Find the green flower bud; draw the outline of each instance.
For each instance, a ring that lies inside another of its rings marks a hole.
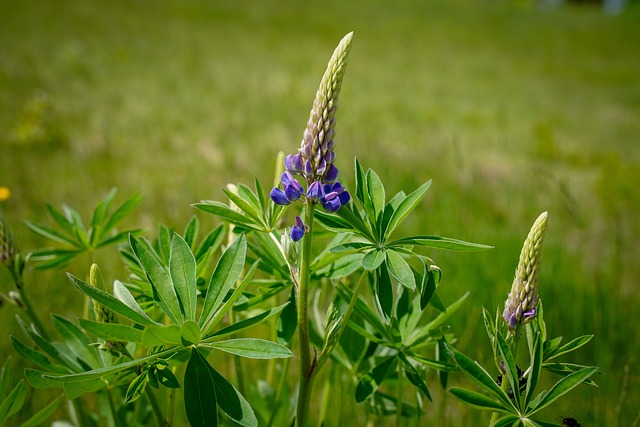
[[[522,325],[535,318],[537,314],[538,296],[538,276],[541,259],[541,253],[547,222],[548,212],[543,212],[537,219],[533,225],[525,241],[521,251],[519,261],[510,293],[505,303],[505,308],[503,314],[503,318],[508,325],[512,334],[515,334],[517,326]]]

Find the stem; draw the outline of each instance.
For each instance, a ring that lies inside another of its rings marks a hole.
[[[165,423],[164,418],[162,414],[162,411],[154,394],[150,387],[146,387],[146,394],[153,411],[154,416],[159,427],[164,427]]]
[[[119,427],[120,425],[119,419],[117,413],[113,399],[112,393],[112,391],[109,387],[106,391],[108,401],[113,421],[115,427]]]
[[[402,362],[399,359],[397,362],[397,373],[398,377],[397,382],[397,391],[396,414],[396,427],[401,427],[403,423],[402,422],[402,414],[403,398],[403,394],[402,381],[404,373]]]
[[[29,317],[38,333],[47,341],[51,341],[51,339],[38,315],[36,313],[32,306],[22,282],[21,278],[17,274],[12,271],[12,273],[17,291],[21,300],[23,304],[23,307],[28,317]]]
[[[282,404],[281,400],[283,391],[285,384],[285,380],[287,376],[290,358],[284,359],[284,365],[280,377],[276,394],[274,401],[274,406],[271,412],[270,418],[268,422],[267,427],[271,427],[275,420],[277,414]]]
[[[310,277],[311,249],[315,205],[310,201],[304,206],[304,224],[308,227],[308,231],[302,241],[302,247],[297,305],[297,314],[299,337],[300,369],[299,367],[300,378],[297,408],[297,415],[295,423],[295,427],[303,427],[307,426],[313,378],[313,373],[309,332],[308,307],[308,296]]]
[[[517,355],[522,329],[521,325],[516,325],[516,331],[510,346],[511,350],[514,360],[517,360]],[[514,394],[515,392],[515,388],[520,385],[516,384],[512,387],[511,386],[507,374],[501,372],[502,378],[501,389],[507,394],[509,393],[509,389],[514,387]],[[494,424],[500,417],[500,413],[496,412],[493,412],[490,422],[490,426]]]
[[[236,382],[238,390],[241,395],[245,396],[244,380],[244,376],[241,357],[237,355],[233,356],[234,367],[236,378]],[[236,315],[234,311],[230,309],[229,315],[231,324],[235,324],[237,319],[236,320]],[[238,337],[238,335],[234,333],[234,337]]]

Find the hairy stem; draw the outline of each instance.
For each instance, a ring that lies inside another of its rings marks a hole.
[[[316,206],[310,202],[305,204],[304,211],[304,224],[308,225],[308,230],[302,241],[302,248],[300,268],[300,274],[297,303],[297,314],[299,338],[299,368],[300,378],[297,408],[296,427],[303,427],[307,425],[313,380],[312,360],[310,343],[308,311],[308,294],[309,290],[312,236],[314,219],[313,214]]]

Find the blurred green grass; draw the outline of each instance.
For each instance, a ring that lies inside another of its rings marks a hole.
[[[224,1],[34,2],[0,2],[0,185],[11,187],[12,197],[1,205],[24,251],[43,244],[18,224],[21,219],[46,220],[44,202],[73,205],[85,214],[114,185],[124,196],[140,190],[146,198],[130,223],[154,229],[160,221],[181,228],[193,213],[190,203],[224,196],[219,189],[229,181],[250,183],[254,175],[268,183],[277,151],[297,148],[317,85],[333,47],[346,32],[356,31],[338,116],[337,161],[346,182],[351,182],[353,156],[379,173],[391,191],[410,190],[431,177],[435,182],[423,205],[403,232],[444,235],[495,245],[495,250],[480,254],[432,254],[444,271],[443,297],[450,302],[471,289],[467,311],[456,316],[452,327],[460,337],[459,348],[483,361],[488,356],[480,320],[480,307],[498,308],[507,296],[522,241],[536,215],[548,209],[551,218],[544,250],[540,291],[551,333],[569,338],[593,332],[596,338],[574,361],[600,365],[599,388],[583,388],[547,416],[573,416],[587,425],[626,426],[636,417],[640,391],[638,363],[640,333],[631,318],[640,310],[638,256],[640,193],[635,185],[640,169],[640,57],[638,50],[640,9],[634,4],[623,14],[612,17],[591,6],[544,9],[527,2],[366,1],[309,3],[280,1],[246,2]],[[75,317],[80,300],[60,275],[50,274],[32,284],[47,295],[37,302],[41,309]],[[478,419],[448,397],[438,396],[425,417],[440,426],[469,425]],[[99,261],[112,267],[112,280],[125,274],[108,253]],[[2,307],[0,322],[14,332],[12,308]],[[11,353],[6,336],[0,346],[2,359]],[[80,263],[69,267],[81,275],[88,267]],[[6,291],[9,278],[2,275],[0,285]]]

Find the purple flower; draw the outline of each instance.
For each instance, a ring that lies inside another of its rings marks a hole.
[[[299,216],[296,216],[296,225],[293,226],[291,230],[290,235],[291,239],[295,242],[299,241],[304,235],[305,231],[305,226]]]
[[[288,205],[290,202],[287,198],[285,194],[280,188],[276,187],[275,187],[270,191],[270,196],[273,202],[279,205]]]
[[[340,207],[346,204],[350,201],[350,195],[345,189],[339,182],[336,182],[332,184],[325,184],[323,188],[325,195],[321,200],[321,203],[327,212],[335,212],[340,209]]]
[[[325,196],[325,195],[322,184],[318,181],[314,181],[309,187],[307,192],[307,196],[311,199],[316,199],[314,200],[320,199]]]
[[[304,169],[304,164],[302,156],[303,154],[299,153],[294,155],[290,154],[285,157],[284,162],[285,169],[292,174],[301,174]]]

